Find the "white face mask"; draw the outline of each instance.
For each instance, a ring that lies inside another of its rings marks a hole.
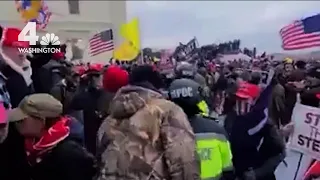
[[[22,75],[27,85],[28,86],[32,84],[32,80],[31,78],[32,74],[32,70],[30,64],[30,62],[26,60],[25,60],[24,64],[23,73]]]

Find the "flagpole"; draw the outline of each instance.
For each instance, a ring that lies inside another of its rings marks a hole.
[[[142,64],[145,64],[144,59],[143,49],[141,43],[142,45],[141,41],[142,43],[141,38],[141,36],[142,32],[141,34],[140,22],[139,18],[137,18],[138,20],[138,28],[139,36],[140,48],[140,52],[141,58],[140,56]]]
[[[199,43],[196,37],[194,35],[194,38],[196,42],[197,47],[196,48],[200,47]],[[198,52],[198,54],[200,58],[201,61],[205,60],[204,59],[201,53]]]
[[[199,43],[195,35],[194,38],[196,42],[197,47],[199,47]]]
[[[91,36],[91,34],[92,34],[94,33],[89,33],[89,34],[86,39],[86,43],[85,48],[83,54],[84,52],[81,62],[84,63],[90,62],[89,57],[90,59],[89,52],[89,40]]]
[[[142,48],[140,48],[140,54],[141,58],[140,56],[142,64],[144,64],[144,57]],[[140,40],[140,42],[141,42],[141,41]]]

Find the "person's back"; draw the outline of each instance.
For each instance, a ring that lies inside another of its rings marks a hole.
[[[74,97],[71,102],[70,109],[75,111],[73,112],[82,112],[83,114],[83,119],[85,139],[85,146],[91,154],[96,154],[96,135],[100,125],[101,125],[103,119],[107,110],[105,107],[107,107],[108,102],[108,98],[105,91],[102,89],[94,89],[92,88],[84,92],[80,92],[74,96]]]
[[[51,88],[59,81],[63,78],[62,77],[59,71],[63,65],[57,61],[55,60],[49,60],[49,62],[44,65],[33,70],[33,73],[32,78],[34,82],[34,86],[36,94],[37,93],[49,93]],[[37,60],[40,61],[42,60]]]
[[[106,116],[108,110],[109,104],[109,96],[102,87],[102,78],[100,66],[96,69],[89,69],[87,73],[88,79],[89,84],[86,89],[82,90],[80,87],[78,92],[74,96],[70,104],[70,109],[76,111],[82,111],[83,113],[84,130],[85,142],[85,146],[90,153],[96,154],[96,138],[97,132],[103,120]]]
[[[285,106],[285,90],[281,83],[277,83],[273,89],[271,97],[271,102],[269,105],[269,117],[274,123],[277,127],[280,127],[280,125],[284,125],[288,123],[287,121],[286,123],[284,116],[286,107]]]
[[[64,105],[64,114],[70,113],[69,112],[69,107],[76,92],[76,87],[72,88],[69,85],[69,88],[65,79],[64,79],[58,83],[54,85],[50,91],[50,94],[58,100]]]
[[[152,180],[161,179],[182,180],[180,179],[191,180],[198,179],[197,163],[195,157],[195,138],[185,114],[180,107],[169,101],[165,100],[161,94],[154,90],[160,88],[156,84],[159,79],[158,75],[148,66],[143,66],[135,69],[131,75],[130,80],[130,85],[121,88],[113,100],[110,109],[110,114],[103,122],[98,132],[98,161],[100,161],[100,172],[97,177],[97,180],[102,180],[147,179]]]
[[[61,142],[49,153],[42,157],[42,161],[34,164],[31,169],[32,179],[37,180],[42,180],[44,179],[49,180],[53,180],[57,179],[66,180],[75,178],[79,180],[88,180],[92,178],[96,172],[93,155],[84,150],[84,148],[73,139],[66,139]]]
[[[200,162],[201,177],[202,179],[211,178],[223,177],[224,180],[232,180],[236,177],[233,172],[232,158],[232,154],[229,142],[227,138],[227,134],[223,127],[213,120],[199,115],[197,115],[190,118],[189,117],[190,123],[196,136],[198,156],[199,156],[201,163]]]
[[[136,86],[130,86],[122,88],[119,94],[112,103],[113,105],[110,110],[110,115],[104,122],[99,130],[98,137],[98,145],[101,149],[101,159],[103,166],[99,180],[110,179],[178,179],[183,178],[192,180],[197,175],[195,158],[193,153],[195,149],[193,133],[184,113],[180,108],[171,102],[161,98],[159,93]]]
[[[234,179],[232,171],[232,155],[230,150],[230,146],[226,136],[226,133],[223,127],[210,118],[206,118],[200,115],[201,109],[198,105],[201,101],[200,90],[200,85],[194,81],[189,79],[181,78],[183,79],[177,79],[172,82],[169,88],[169,96],[171,100],[182,108],[187,115],[194,132],[196,136],[196,146],[198,157],[199,162],[200,160],[200,175],[201,179],[217,179],[221,177],[227,179]]]

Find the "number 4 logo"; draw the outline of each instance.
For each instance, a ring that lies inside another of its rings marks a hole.
[[[24,28],[22,30],[18,36],[18,41],[25,41],[29,42],[29,45],[36,45],[37,42],[39,38],[40,37],[36,35],[36,22],[28,22]]]

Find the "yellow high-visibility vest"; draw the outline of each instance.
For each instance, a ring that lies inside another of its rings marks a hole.
[[[231,152],[230,145],[226,138],[224,134],[210,133],[196,133],[196,140],[197,154],[200,161],[200,169],[201,173],[200,176],[202,180],[215,180],[220,178],[224,170],[229,170],[232,166],[232,156]]]
[[[204,116],[209,116],[209,108],[207,104],[203,99],[202,101],[200,101],[197,105],[201,112],[199,113]]]

